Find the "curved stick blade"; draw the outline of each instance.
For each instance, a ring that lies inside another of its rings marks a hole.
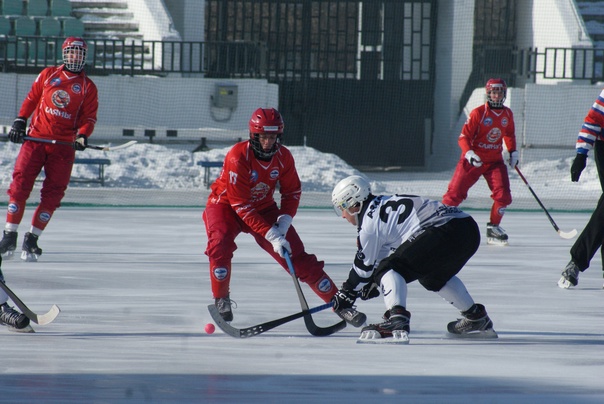
[[[573,230],[569,232],[565,232],[561,230],[558,230],[558,234],[561,235],[559,236],[565,239],[570,239],[574,238],[577,234],[577,230],[575,229],[573,229]]]

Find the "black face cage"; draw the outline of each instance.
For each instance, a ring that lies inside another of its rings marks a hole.
[[[272,147],[270,151],[265,151],[262,147],[259,140],[259,133],[250,133],[250,143],[253,150],[257,158],[262,159],[269,159],[276,154],[281,146],[281,140],[282,134],[278,134],[275,142]]]

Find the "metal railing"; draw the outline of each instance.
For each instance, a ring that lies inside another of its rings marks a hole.
[[[165,75],[169,73],[181,73],[202,74],[209,77],[242,78],[264,77],[266,73],[266,48],[263,44],[252,42],[187,42],[104,39],[86,39],[89,48],[87,58],[87,73],[99,75],[111,74],[134,75]],[[0,69],[4,72],[37,73],[44,67],[62,64],[62,47],[63,37],[17,36],[0,37]]]
[[[517,75],[528,79],[534,82],[537,78],[546,79],[569,80],[588,80],[592,83],[604,81],[604,49],[592,48],[557,48],[554,47],[541,49],[533,48],[519,50],[517,56]]]

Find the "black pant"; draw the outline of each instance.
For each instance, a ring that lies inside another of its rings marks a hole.
[[[407,241],[400,246],[389,256],[380,262],[375,272],[374,277],[375,282],[379,284],[382,276],[391,269],[397,271],[409,284],[417,279],[422,286],[428,290],[437,292],[454,276],[461,270],[466,263],[476,252],[480,244],[480,232],[478,226],[472,217],[454,219],[442,226],[429,228],[412,241]]]
[[[588,268],[591,260],[598,249],[602,247],[604,240],[604,194],[599,199],[590,219],[574,244],[570,251],[572,260],[579,268],[583,272]],[[594,157],[601,185],[604,192],[604,141],[595,140],[593,159]],[[603,255],[603,263],[604,261],[604,251],[600,251]]]

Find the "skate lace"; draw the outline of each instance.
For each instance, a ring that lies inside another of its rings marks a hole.
[[[0,241],[0,249],[5,249],[16,250],[17,234],[16,232],[9,232],[5,231],[3,237]]]
[[[492,236],[500,237],[506,235],[506,233],[504,229],[498,225],[490,225],[489,224],[488,229]]]
[[[31,253],[37,254],[41,254],[42,251],[37,244],[37,238],[34,234],[28,233],[25,238],[24,241],[24,249]]]
[[[21,316],[21,314],[6,304],[0,305],[0,319],[3,322],[12,326],[16,326]]]
[[[489,316],[485,316],[479,319],[471,320],[473,319],[464,318],[460,319],[455,325],[455,329],[459,331],[467,331],[486,330],[490,321]]]
[[[577,266],[572,262],[570,262],[566,267],[563,272],[563,276],[567,279],[571,277],[577,279],[579,274],[579,270]]]
[[[215,304],[218,309],[220,313],[221,312],[226,309],[237,308],[237,303],[233,300],[227,297],[228,298],[218,298]]]

